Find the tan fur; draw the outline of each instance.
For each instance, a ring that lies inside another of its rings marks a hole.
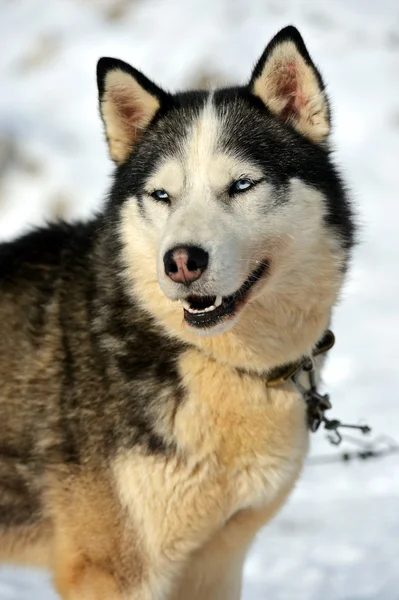
[[[293,42],[287,41],[277,45],[266,62],[263,71],[253,84],[254,94],[258,96],[273,113],[290,122],[297,130],[310,139],[316,142],[324,142],[330,130],[327,101],[324,91],[321,90],[313,70],[302,58]]]
[[[55,575],[55,584],[62,597],[68,600],[95,600],[102,598],[109,600],[121,600],[123,593],[131,592],[136,584],[140,585],[145,570],[144,555],[138,548],[135,532],[131,523],[125,519],[118,499],[106,478],[100,473],[88,473],[87,469],[69,476],[61,482],[57,478],[50,482],[50,490],[48,500],[52,512],[54,525],[53,548],[51,562]]]
[[[132,527],[141,534],[141,547],[146,549],[148,567],[155,572],[154,581],[161,582],[163,593],[170,587],[173,599],[183,600],[190,589],[190,597],[196,600],[238,598],[241,568],[246,550],[258,528],[269,519],[283,502],[299,473],[307,447],[307,433],[304,402],[290,384],[277,390],[269,390],[261,376],[244,375],[207,357],[201,351],[189,350],[181,357],[180,368],[189,395],[175,415],[174,435],[180,452],[171,458],[161,457],[141,458],[134,452],[121,454],[114,466],[116,487],[123,506],[130,515]],[[153,587],[153,597],[157,597],[157,587]]]
[[[50,522],[46,522],[39,525],[23,526],[0,533],[0,560],[2,560],[19,563],[27,563],[37,566],[47,566],[50,561],[50,544],[52,537],[52,527]]]
[[[246,553],[250,544],[258,530],[273,517],[280,508],[285,497],[283,495],[262,510],[245,509],[241,511],[232,517],[222,529],[218,532],[198,551],[193,555],[172,600],[185,600],[189,598],[195,600],[239,600],[241,592],[242,572]]]
[[[113,70],[106,77],[104,94],[101,104],[101,110],[106,132],[111,158],[118,164],[123,164],[140,134],[150,121],[159,108],[159,101],[138,84],[134,78],[120,70]]]

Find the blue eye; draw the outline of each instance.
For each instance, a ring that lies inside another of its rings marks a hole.
[[[158,189],[160,190],[154,190],[151,194],[151,196],[157,200],[162,201],[169,201],[169,197],[168,193],[164,190],[162,189]]]
[[[230,195],[232,195],[246,191],[253,187],[254,183],[254,182],[248,179],[242,178],[240,178],[232,184],[229,190]]]

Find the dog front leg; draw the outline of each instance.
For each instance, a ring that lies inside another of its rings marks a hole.
[[[167,596],[154,595],[150,583],[151,569],[133,528],[124,518],[124,514],[112,485],[103,472],[91,472],[71,469],[71,471],[48,477],[48,492],[47,497],[48,509],[52,516],[53,528],[52,551],[52,565],[55,586],[63,600],[163,600]]]
[[[123,482],[111,483],[102,472],[67,473],[49,480],[48,500],[53,522],[53,554],[52,561],[55,585],[63,600],[168,600],[172,597],[193,552],[200,548],[220,525],[221,515],[219,498],[210,482],[200,495],[195,487],[186,489],[186,476],[182,478],[183,489],[174,498],[173,489],[163,485],[155,493],[146,475],[141,486],[138,471],[135,478],[124,477]],[[157,471],[154,467],[151,482],[154,487]],[[150,492],[147,496],[137,495],[138,490]],[[137,455],[133,463],[136,467],[141,461]],[[131,486],[136,495],[128,493],[127,485]]]

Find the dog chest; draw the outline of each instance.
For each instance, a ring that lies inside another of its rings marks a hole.
[[[268,389],[261,377],[245,376],[191,351],[180,358],[180,371],[185,392],[174,418],[173,433],[176,451],[171,454],[141,454],[133,449],[120,454],[113,467],[118,496],[130,517],[132,526],[144,536],[150,554],[156,554],[160,548],[169,548],[168,552],[186,553],[199,547],[213,534],[239,515],[248,515],[248,518],[238,517],[245,530],[247,521],[261,524],[282,502],[298,475],[307,449],[307,432],[304,403],[288,386],[273,390]]]
[[[216,362],[195,351],[189,351],[180,360],[180,370],[186,393],[185,399],[176,415],[175,424],[175,434],[178,447],[185,449],[190,456],[207,457],[224,480],[225,490],[231,497],[234,509],[258,505],[269,501],[271,497],[295,478],[300,470],[307,448],[308,438],[306,422],[306,408],[302,399],[291,384],[286,384],[276,389],[266,387],[264,377],[240,373],[234,369]]]

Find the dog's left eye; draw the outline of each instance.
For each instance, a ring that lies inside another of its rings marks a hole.
[[[151,194],[151,196],[157,200],[166,202],[169,201],[169,197],[168,193],[165,190],[161,189],[157,189],[159,190],[154,190]]]
[[[246,191],[253,187],[254,183],[254,182],[248,179],[244,178],[240,178],[232,184],[229,190],[230,195],[232,195]]]

